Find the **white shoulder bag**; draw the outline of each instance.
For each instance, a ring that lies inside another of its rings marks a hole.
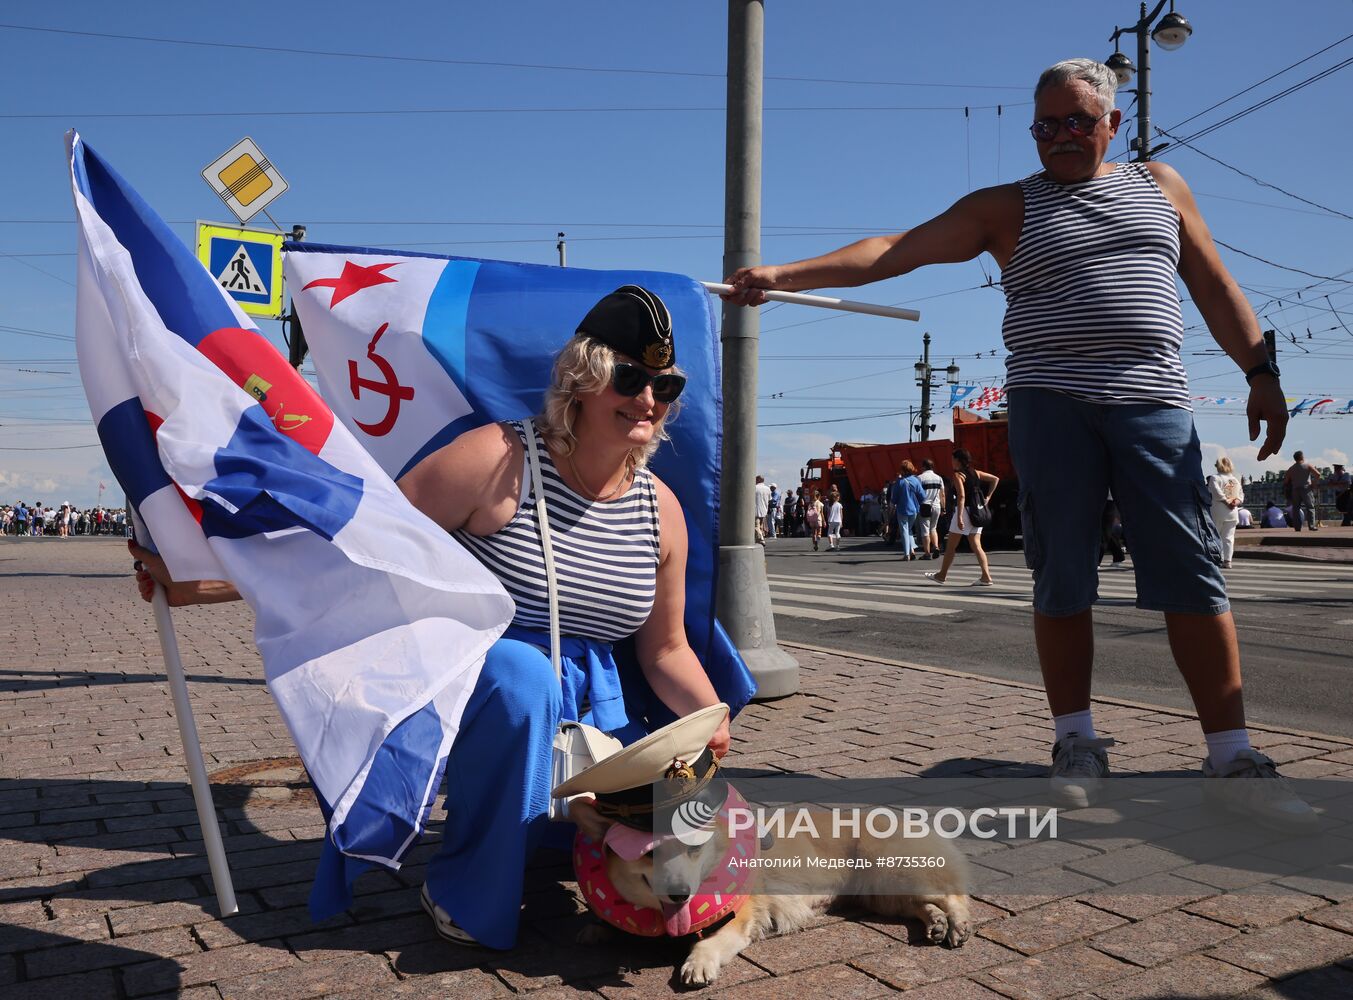
[[[624,744],[595,727],[576,721],[562,721],[553,738],[551,788],[556,787],[592,765],[621,750]],[[562,681],[557,581],[546,502],[533,423],[530,419],[524,421],[526,444],[545,565],[549,611],[550,657],[557,680]],[[568,803],[574,796],[563,799],[551,797],[548,818],[553,821],[568,821]]]

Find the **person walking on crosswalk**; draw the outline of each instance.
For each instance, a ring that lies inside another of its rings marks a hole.
[[[896,531],[903,545],[903,560],[915,560],[917,543],[913,533],[916,519],[925,498],[925,490],[916,474],[915,465],[909,460],[903,460],[898,477],[892,487],[890,500],[893,507]]]
[[[819,543],[822,533],[824,510],[819,491],[815,489],[805,508],[805,521],[814,551],[819,551]]]
[[[969,451],[960,448],[953,451],[954,472],[952,482],[956,498],[941,568],[935,572],[925,572],[924,577],[939,585],[945,584],[961,540],[966,537],[980,568],[980,578],[973,582],[973,586],[994,586],[987,557],[980,540],[983,526],[975,521],[981,518],[981,511],[988,510],[991,497],[1000,481],[994,474],[974,469]]]
[[[1251,441],[1268,425],[1257,461],[1278,453],[1287,431],[1288,405],[1253,310],[1223,263],[1187,183],[1163,161],[1116,163],[1104,160],[1123,117],[1114,107],[1117,78],[1109,67],[1089,59],[1070,59],[1048,68],[1037,81],[1031,132],[1042,169],[1018,182],[973,191],[938,216],[904,233],[869,237],[821,256],[792,263],[741,268],[727,278],[729,303],[760,306],[769,290],[783,291],[864,285],[935,264],[970,261],[987,252],[999,264],[1007,308],[1001,333],[1009,351],[1006,379],[1010,452],[1019,481],[1026,558],[1035,575],[1034,639],[1054,727],[1052,785],[1064,802],[1084,804],[1108,771],[1106,741],[1096,738],[1091,715],[1097,549],[1104,498],[1112,485],[1132,548],[1139,607],[1164,613],[1171,652],[1194,700],[1209,753],[1203,767],[1206,796],[1228,810],[1286,827],[1310,829],[1318,816],[1279,776],[1273,761],[1251,747],[1245,718],[1239,648],[1210,511],[1186,370],[1180,356],[1184,327],[1175,277],[1178,273],[1212,336],[1251,384],[1246,413]]]
[[[938,532],[938,527],[941,516],[944,512],[945,486],[943,478],[934,471],[934,461],[926,457],[922,462],[923,471],[919,474],[918,478],[925,492],[917,522],[917,541],[924,551],[922,558],[936,559],[941,557],[941,549]]]
[[[838,551],[840,547],[840,541],[844,517],[844,510],[838,487],[832,486],[826,509],[826,518],[828,545],[828,551]]]

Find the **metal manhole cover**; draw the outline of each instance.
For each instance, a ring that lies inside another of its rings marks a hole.
[[[275,807],[279,806],[300,807],[315,806],[317,802],[304,767],[299,758],[291,757],[249,762],[212,773],[209,778],[213,793],[218,804],[238,807],[249,806]]]

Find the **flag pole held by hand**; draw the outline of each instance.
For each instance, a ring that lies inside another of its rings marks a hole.
[[[167,594],[163,586],[157,582],[154,586],[152,605],[189,777],[195,806],[222,917],[233,915],[239,910],[224,849],[199,738],[192,710]],[[134,522],[137,537],[149,537],[138,515]]]
[[[911,321],[919,321],[920,313],[915,310],[810,294],[790,292],[782,292],[762,289],[768,300],[906,320]],[[726,294],[734,291],[730,284],[708,282],[700,282],[705,289],[714,294]]]

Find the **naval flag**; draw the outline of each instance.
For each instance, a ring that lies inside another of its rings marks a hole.
[[[319,378],[320,394],[357,439],[395,479],[462,432],[489,422],[521,419],[539,413],[554,357],[591,307],[603,296],[624,284],[640,284],[660,295],[670,310],[679,363],[689,376],[679,414],[666,425],[670,435],[650,464],[681,501],[689,536],[685,624],[688,638],[720,697],[736,714],[753,696],[756,684],[715,616],[722,408],[719,348],[710,295],[692,278],[672,273],[580,269],[295,242],[283,245],[283,268]],[[627,668],[624,644],[617,651],[628,714],[654,728],[674,718],[648,688],[639,670]]]
[[[256,612],[256,637],[268,684],[321,799],[331,841],[344,854],[394,866],[419,833],[433,798],[463,709],[489,648],[513,616],[512,600],[476,560],[410,504],[323,402],[259,333],[161,219],[108,164],[71,132],[67,149],[78,224],[77,353],[84,387],[109,464],[175,578],[230,580]]]

